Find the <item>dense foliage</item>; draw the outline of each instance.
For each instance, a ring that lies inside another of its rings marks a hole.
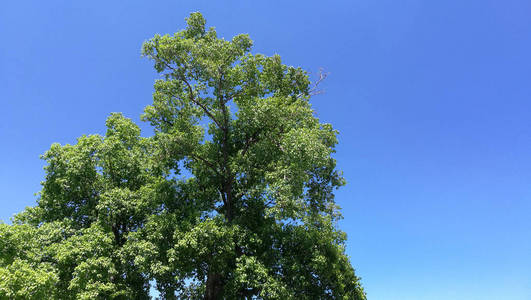
[[[153,126],[155,133],[152,137],[142,137],[138,126],[120,114],[113,114],[108,118],[106,135],[81,136],[75,145],[53,145],[44,155],[46,175],[37,204],[16,216],[12,225],[0,224],[0,299],[145,299],[150,297],[150,287],[153,283],[163,299],[365,299],[365,295],[345,253],[345,234],[335,228],[340,215],[332,191],[345,183],[332,157],[337,133],[329,124],[320,123],[309,104],[310,84],[306,71],[282,64],[279,56],[267,56],[250,53],[252,42],[247,35],[237,35],[230,41],[218,38],[215,29],[205,29],[205,19],[198,13],[193,13],[187,20],[188,28],[173,35],[156,36],[143,45],[143,54],[152,60],[161,77],[155,84],[152,105],[146,107],[142,118]]]

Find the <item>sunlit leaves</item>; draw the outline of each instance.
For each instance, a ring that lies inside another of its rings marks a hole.
[[[150,137],[142,137],[138,126],[120,114],[114,113],[109,116],[105,135],[82,136],[72,145],[54,144],[44,155],[46,175],[36,208],[29,208],[15,218],[15,225],[0,225],[0,298],[42,299],[58,297],[66,299],[144,299],[149,297],[149,283],[154,282],[162,298],[217,299],[365,299],[364,292],[344,251],[346,236],[336,228],[340,213],[332,192],[345,183],[332,157],[338,134],[330,124],[319,123],[310,104],[310,83],[307,73],[302,69],[285,65],[278,55],[251,54],[252,42],[248,35],[242,34],[227,40],[218,37],[214,28],[205,28],[206,21],[200,13],[193,13],[187,20],[187,28],[172,35],[157,35],[143,44],[142,54],[152,60],[161,78],[155,82],[152,103],[145,108],[142,118],[153,126],[155,134]]]

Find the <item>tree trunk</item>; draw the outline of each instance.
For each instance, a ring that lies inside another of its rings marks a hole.
[[[208,277],[206,283],[206,288],[204,298],[206,300],[216,300],[221,299],[221,298],[223,287],[222,279],[220,274],[210,273],[209,272]]]

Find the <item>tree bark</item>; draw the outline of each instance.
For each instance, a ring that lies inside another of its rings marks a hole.
[[[220,274],[214,273],[210,273],[209,271],[208,277],[206,282],[206,286],[204,298],[206,300],[216,300],[221,299],[223,288],[222,278]]]

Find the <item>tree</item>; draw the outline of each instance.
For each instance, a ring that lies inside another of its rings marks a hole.
[[[278,55],[270,56],[249,53],[253,43],[247,35],[237,35],[229,41],[218,38],[214,28],[205,29],[205,20],[200,13],[192,13],[187,20],[187,28],[173,35],[156,36],[143,44],[143,54],[154,62],[155,68],[162,76],[154,85],[153,104],[146,107],[142,118],[155,128],[153,137],[141,138],[138,126],[120,114],[112,114],[107,121],[108,130],[104,137],[95,135],[81,137],[75,145],[55,145],[42,157],[47,161],[46,176],[37,205],[16,216],[14,225],[0,225],[0,297],[41,299],[44,295],[67,299],[80,298],[149,299],[149,285],[154,282],[163,299],[365,299],[365,294],[344,251],[346,236],[335,225],[341,216],[332,191],[345,183],[332,156],[338,133],[328,124],[320,123],[309,104],[311,84],[304,69],[285,66]]]

